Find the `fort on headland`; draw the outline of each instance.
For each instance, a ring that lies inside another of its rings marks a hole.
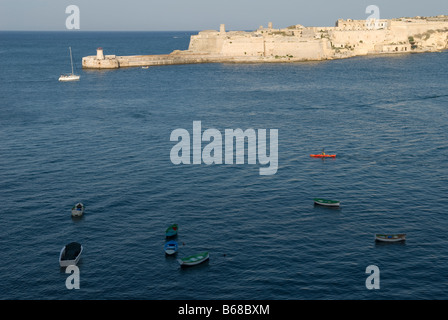
[[[168,54],[156,55],[143,55],[127,56],[105,55],[102,48],[98,48],[96,56],[82,57],[82,68],[99,69],[113,69],[123,67],[130,67],[181,64],[225,62],[234,63],[285,62],[331,60],[371,54],[398,54],[420,52],[434,52],[448,49],[448,14],[438,16],[389,19],[377,19],[365,20],[339,19],[333,27],[305,27],[301,25],[294,25],[280,29],[274,28],[271,22],[265,27],[261,26],[256,30],[251,32],[243,31],[226,31],[225,25],[221,24],[219,30],[206,30],[191,36],[188,50],[176,50]]]

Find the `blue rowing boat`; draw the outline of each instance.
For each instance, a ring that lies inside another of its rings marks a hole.
[[[175,254],[178,250],[178,244],[175,240],[171,240],[171,241],[166,242],[164,246],[165,253],[169,255]]]

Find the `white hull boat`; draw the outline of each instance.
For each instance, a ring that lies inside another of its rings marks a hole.
[[[78,81],[80,78],[80,76],[74,74],[72,54],[71,47],[69,47],[70,51],[70,59],[71,63],[72,73],[70,74],[61,75],[59,78],[59,81],[65,82],[72,81]]]
[[[76,81],[80,79],[80,76],[78,75],[71,74],[67,75],[62,75],[59,77],[59,81]]]
[[[61,249],[59,258],[59,262],[61,267],[66,267],[70,265],[77,265],[81,256],[83,249],[82,245],[76,242],[73,242],[66,245]]]
[[[81,203],[77,203],[76,205],[72,207],[71,211],[71,215],[74,217],[78,217],[83,215],[85,209],[83,204]]]

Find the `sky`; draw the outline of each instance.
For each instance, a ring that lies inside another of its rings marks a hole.
[[[67,30],[66,21],[70,14],[65,12],[68,5],[76,5],[79,9],[79,31],[196,31],[212,29],[217,30],[220,24],[225,24],[227,30],[254,30],[262,25],[266,27],[268,22],[272,22],[274,28],[282,28],[298,24],[306,26],[333,26],[338,18],[366,19],[369,15],[366,11],[367,6],[376,5],[380,10],[380,18],[392,18],[422,16],[448,15],[448,0],[428,0],[422,1],[408,0],[296,0],[183,0],[81,0],[0,0],[0,30],[11,30],[62,31]]]

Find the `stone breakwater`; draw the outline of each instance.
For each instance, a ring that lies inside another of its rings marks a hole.
[[[200,53],[190,53],[182,51],[175,51],[169,54],[153,55],[118,56],[114,55],[105,55],[104,58],[97,58],[97,56],[93,56],[83,57],[82,62],[83,68],[92,69],[116,69],[122,67],[129,67],[152,66],[165,65],[188,64],[209,63],[230,62],[256,62],[262,60],[256,57],[252,58],[238,57],[224,57],[218,54]]]
[[[448,16],[442,16],[371,20],[338,19],[334,27],[305,27],[301,25],[295,25],[276,30],[270,22],[267,28],[261,26],[256,30],[251,32],[239,31],[225,31],[225,25],[221,25],[219,30],[206,30],[191,36],[188,50],[176,50],[168,54],[160,55],[144,55],[126,56],[104,55],[102,48],[98,48],[96,56],[82,57],[82,68],[99,69],[114,69],[122,67],[132,67],[183,64],[206,63],[248,63],[314,61],[347,58],[355,56],[373,54],[396,54],[420,52],[432,52],[448,49]]]

